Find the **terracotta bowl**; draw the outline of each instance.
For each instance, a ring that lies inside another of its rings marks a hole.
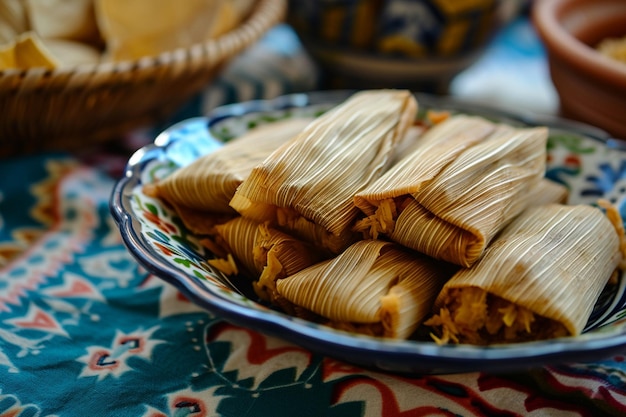
[[[502,25],[517,13],[524,1],[520,0],[458,0],[452,1],[430,0],[289,0],[288,21],[296,31],[305,47],[322,69],[330,88],[382,88],[386,87],[409,88],[418,91],[445,93],[452,78],[479,58],[494,34]]]
[[[551,77],[560,99],[561,112],[566,117],[582,121],[603,129],[620,139],[626,139],[626,63],[603,55],[596,48],[599,42],[607,38],[621,38],[626,36],[626,0],[538,0],[533,3],[532,17],[539,35],[546,47]]]

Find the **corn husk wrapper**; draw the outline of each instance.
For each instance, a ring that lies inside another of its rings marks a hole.
[[[280,298],[279,303],[287,310],[299,311],[295,306],[327,319],[327,324],[336,328],[386,337],[404,339],[411,335],[430,311],[435,298],[442,285],[452,274],[454,270],[451,266],[419,254],[411,253],[390,242],[366,240],[356,242],[335,258],[322,262],[276,282],[276,287]]]
[[[259,126],[234,139],[215,151],[199,158],[192,163],[177,170],[169,176],[156,184],[156,191],[159,196],[173,204],[195,210],[216,213],[237,214],[229,204],[237,188],[257,165],[283,144],[303,130],[313,119],[309,118],[294,118]]]
[[[233,218],[236,217],[236,213],[221,213],[195,209],[170,201],[165,200],[166,204],[174,210],[180,220],[188,230],[197,235],[215,235],[215,225],[224,223]],[[157,199],[163,199],[156,185],[157,184],[143,184],[142,191],[146,196]]]
[[[178,205],[174,204],[174,210],[188,230],[197,235],[216,235],[215,227],[228,221],[236,217],[236,213],[222,213],[210,212],[202,210],[191,209],[186,206]]]
[[[389,165],[392,158],[394,146],[404,138],[416,115],[417,103],[411,93],[405,90],[360,91],[315,120],[299,135],[271,155],[260,165],[256,167],[237,191],[230,205],[244,216],[275,225],[334,253],[338,253],[355,240],[357,236],[350,230],[358,211],[353,202],[353,196],[379,177]]]
[[[416,124],[409,127],[405,133],[404,137],[395,145],[391,161],[390,166],[394,165],[404,157],[414,147],[418,144],[421,137],[423,135],[427,128]]]
[[[543,339],[581,333],[603,288],[622,260],[621,239],[616,225],[598,208],[583,205],[571,206],[552,204],[528,208],[506,228],[490,246],[482,259],[470,268],[459,270],[444,286],[435,303],[437,314],[425,323],[436,328],[439,342],[473,343],[478,344],[515,342]]]
[[[542,181],[545,169],[547,128],[516,128],[505,125],[495,125],[477,118],[463,116],[451,118],[432,129],[438,129],[426,136],[425,146],[417,146],[414,151],[389,170],[382,178],[355,197],[355,203],[368,217],[358,223],[356,229],[374,237],[381,233],[396,242],[436,258],[468,267],[478,260],[493,237],[513,218],[532,202],[529,191]],[[457,137],[468,137],[471,131],[471,147]]]
[[[237,217],[216,227],[216,231],[227,251],[250,277],[254,280],[253,286],[256,293],[261,299],[272,302],[275,297],[275,281],[280,278],[284,278],[312,265],[320,260],[319,252],[310,245],[284,233],[243,217]]]
[[[528,190],[527,199],[530,201],[529,206],[541,206],[555,203],[562,204],[567,204],[569,197],[569,190],[566,186],[546,178],[543,178],[536,186],[531,188]]]

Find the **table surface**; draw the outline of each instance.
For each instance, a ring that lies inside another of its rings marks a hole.
[[[224,322],[185,299],[173,287],[139,267],[124,246],[107,207],[111,190],[132,151],[151,140],[162,126],[151,126],[134,132],[121,140],[115,152],[93,149],[74,154],[51,153],[0,160],[0,398],[0,416],[331,416],[477,416],[481,415],[524,416],[571,416],[626,415],[626,365],[621,354],[591,363],[560,364],[518,372],[498,374],[480,372],[460,374],[406,377],[365,370],[308,352],[296,345]],[[483,58],[453,81],[451,95],[498,105],[544,113],[558,113],[558,102],[547,73],[542,48],[527,20],[522,17],[503,30]],[[318,74],[288,27],[280,26],[231,64],[222,76],[165,124],[208,111],[220,103],[276,96],[283,93],[316,89]],[[261,74],[249,74],[249,60],[263,64]]]

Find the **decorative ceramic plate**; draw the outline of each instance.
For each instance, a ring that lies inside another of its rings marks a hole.
[[[235,278],[232,282],[204,261],[212,256],[182,224],[176,214],[158,200],[149,197],[142,192],[142,186],[165,176],[258,124],[269,123],[280,119],[318,115],[347,98],[349,92],[340,91],[289,95],[269,101],[255,101],[221,107],[207,117],[188,120],[173,126],[157,137],[154,143],[139,150],[129,159],[125,175],[115,186],[111,199],[111,210],[129,250],[143,266],[161,278],[173,284],[194,302],[216,315],[237,324],[288,340],[316,352],[368,368],[411,374],[475,371],[507,371],[561,362],[598,360],[624,349],[626,345],[626,280],[620,277],[619,284],[602,293],[582,336],[543,341],[483,347],[467,345],[439,345],[429,341],[393,341],[343,332],[286,315],[256,301],[248,288]],[[601,131],[561,120],[509,113],[438,97],[417,95],[421,110],[432,109],[481,115],[490,119],[517,125],[546,125],[550,127],[547,176],[570,187],[570,203],[592,204],[601,197],[611,200],[626,218],[626,150]]]

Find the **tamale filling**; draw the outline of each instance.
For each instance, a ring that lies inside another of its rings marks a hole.
[[[491,294],[477,287],[465,287],[451,289],[444,305],[437,314],[425,321],[424,325],[432,327],[436,330],[430,335],[438,344],[457,343],[463,343],[483,345],[501,342],[523,342],[561,337],[569,335],[567,329],[560,323],[533,313],[528,309]]]
[[[211,266],[217,269],[224,274],[229,276],[231,275],[235,275],[239,273],[236,262],[231,254],[227,254],[225,258],[216,258],[207,260],[207,263]]]
[[[364,239],[378,239],[380,234],[391,234],[395,228],[396,220],[405,208],[409,205],[412,200],[411,196],[401,196],[399,197],[383,199],[377,202],[371,202],[377,206],[374,213],[357,221],[353,229],[356,232],[362,233]]]

